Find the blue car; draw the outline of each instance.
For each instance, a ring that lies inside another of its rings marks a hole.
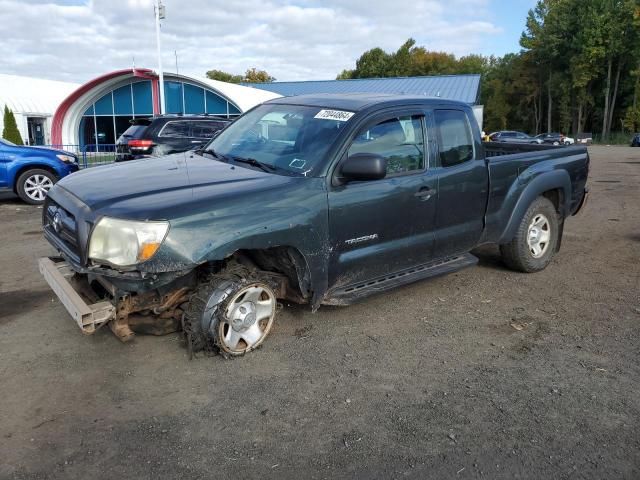
[[[48,192],[58,180],[78,170],[78,159],[76,155],[70,152],[42,147],[18,146],[4,139],[0,139],[0,190],[10,190],[17,194],[22,200],[30,204],[37,205],[43,204]]]

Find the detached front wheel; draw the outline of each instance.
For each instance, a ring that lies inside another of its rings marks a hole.
[[[536,272],[544,269],[551,262],[557,246],[559,231],[559,218],[553,203],[545,197],[538,197],[528,208],[511,242],[500,246],[500,250],[504,261],[508,267],[527,273]]]
[[[272,329],[277,309],[277,300],[274,292],[267,282],[256,273],[242,268],[237,272],[212,275],[208,282],[200,286],[187,305],[183,321],[183,326],[189,351],[209,350],[218,352],[225,356],[240,356],[258,348],[264,341]]]

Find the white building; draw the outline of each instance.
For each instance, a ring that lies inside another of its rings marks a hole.
[[[55,81],[12,75],[0,74],[0,134],[3,128],[3,114],[5,105],[13,111],[20,134],[25,144],[51,144],[51,120],[57,108],[65,98],[80,86],[79,84]]]
[[[6,104],[14,113],[18,127],[25,143],[33,145],[53,145],[95,148],[99,145],[111,145],[128,128],[130,120],[137,117],[148,117],[160,114],[159,82],[157,74],[153,70],[137,68],[110,72],[83,84],[77,84],[0,74],[0,109]],[[164,76],[165,104],[167,114],[207,114],[231,118],[238,115],[258,104],[282,95],[264,90],[203,78],[194,78],[167,72]]]

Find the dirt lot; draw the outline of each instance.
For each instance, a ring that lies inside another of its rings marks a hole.
[[[230,361],[217,357],[188,361],[178,335],[137,338],[132,344],[122,344],[106,329],[91,337],[84,337],[37,273],[36,258],[52,252],[40,234],[40,209],[26,206],[9,196],[0,199],[0,399],[0,478],[123,478],[551,478],[640,478],[640,148],[592,148],[591,200],[583,214],[568,221],[562,250],[547,271],[526,276],[503,269],[494,247],[479,250],[480,266],[446,277],[409,286],[347,308],[322,308],[316,315],[301,307],[286,307],[264,348],[244,358]]]

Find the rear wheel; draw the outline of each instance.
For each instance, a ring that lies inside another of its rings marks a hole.
[[[17,181],[16,188],[17,193],[20,198],[27,203],[34,205],[39,205],[43,204],[48,192],[56,182],[57,178],[50,172],[42,169],[32,169],[21,174]]]
[[[512,241],[499,247],[505,263],[512,269],[529,273],[543,270],[551,262],[557,246],[559,231],[559,217],[552,202],[544,197],[538,197],[528,208],[522,220]]]
[[[225,357],[243,355],[259,347],[271,331],[275,318],[277,307],[276,296],[268,281],[256,271],[241,267],[233,270],[213,275],[199,287],[186,306],[183,322],[183,327],[189,351],[209,350],[220,353]]]

